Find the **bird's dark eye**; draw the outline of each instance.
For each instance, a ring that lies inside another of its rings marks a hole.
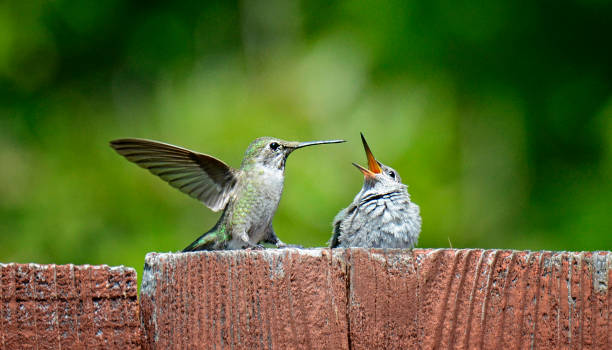
[[[273,150],[275,151],[276,150],[281,146],[276,142],[271,142],[273,143],[270,143],[269,147]]]
[[[394,171],[389,171],[388,175],[392,178],[395,179],[395,175]]]

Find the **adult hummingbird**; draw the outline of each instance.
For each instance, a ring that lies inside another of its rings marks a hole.
[[[260,242],[272,243],[279,247],[287,246],[276,235],[272,226],[272,219],[278,206],[283,190],[285,165],[288,156],[296,149],[314,145],[345,142],[341,140],[302,142],[291,142],[269,137],[262,137],[253,141],[246,150],[240,169],[234,169],[215,157],[157,141],[130,138],[111,141],[111,147],[127,159],[148,170],[181,191],[199,200],[215,212],[223,209],[223,213],[212,229],[205,233],[188,246],[183,251],[260,248]]]
[[[364,175],[364,183],[362,188],[349,206],[338,213],[333,222],[333,235],[330,241],[330,247],[406,248],[413,248],[417,242],[421,229],[422,222],[419,206],[411,201],[406,185],[402,184],[399,174],[393,169],[377,161],[373,155],[362,133],[361,138],[368,162],[368,169],[353,163]]]

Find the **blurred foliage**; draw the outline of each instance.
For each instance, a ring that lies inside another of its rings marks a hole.
[[[277,234],[286,242],[312,246],[326,245],[335,213],[349,203],[360,188],[363,178],[350,162],[366,163],[358,133],[363,130],[377,158],[398,170],[422,210],[424,224],[420,247],[469,247],[569,250],[612,250],[612,46],[609,39],[612,2],[595,0],[565,2],[492,0],[488,2],[460,1],[313,1],[169,2],[8,0],[0,6],[0,261],[127,265],[141,269],[146,251],[178,251],[214,224],[218,215],[114,153],[107,142],[119,137],[142,137],[164,141],[213,155],[237,167],[250,140],[265,135],[300,141],[343,137],[348,143],[301,150],[289,158],[284,195],[274,222]]]

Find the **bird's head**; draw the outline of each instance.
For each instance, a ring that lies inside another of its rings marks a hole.
[[[305,142],[287,141],[271,137],[262,137],[253,141],[246,150],[242,166],[243,168],[257,164],[273,169],[277,169],[284,170],[286,159],[294,150],[308,146],[346,142],[343,140],[337,140],[315,141]]]
[[[377,161],[373,155],[362,133],[361,137],[368,163],[368,168],[365,168],[355,163],[352,164],[359,169],[364,174],[364,187],[377,187],[394,186],[397,184],[401,184],[401,179],[397,171]]]

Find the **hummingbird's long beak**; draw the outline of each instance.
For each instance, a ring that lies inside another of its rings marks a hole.
[[[325,140],[321,141],[315,141],[305,142],[301,142],[291,148],[296,149],[297,149],[309,146],[324,144],[328,144],[339,143],[347,142],[344,140]]]
[[[382,171],[378,163],[374,157],[362,133],[360,133],[365,152],[367,157],[368,163],[368,167],[371,172],[375,174],[381,173]],[[359,167],[362,169],[364,168]]]
[[[375,179],[375,173],[365,168],[358,164],[354,163],[352,163],[355,167],[363,173],[365,177],[371,179]]]

